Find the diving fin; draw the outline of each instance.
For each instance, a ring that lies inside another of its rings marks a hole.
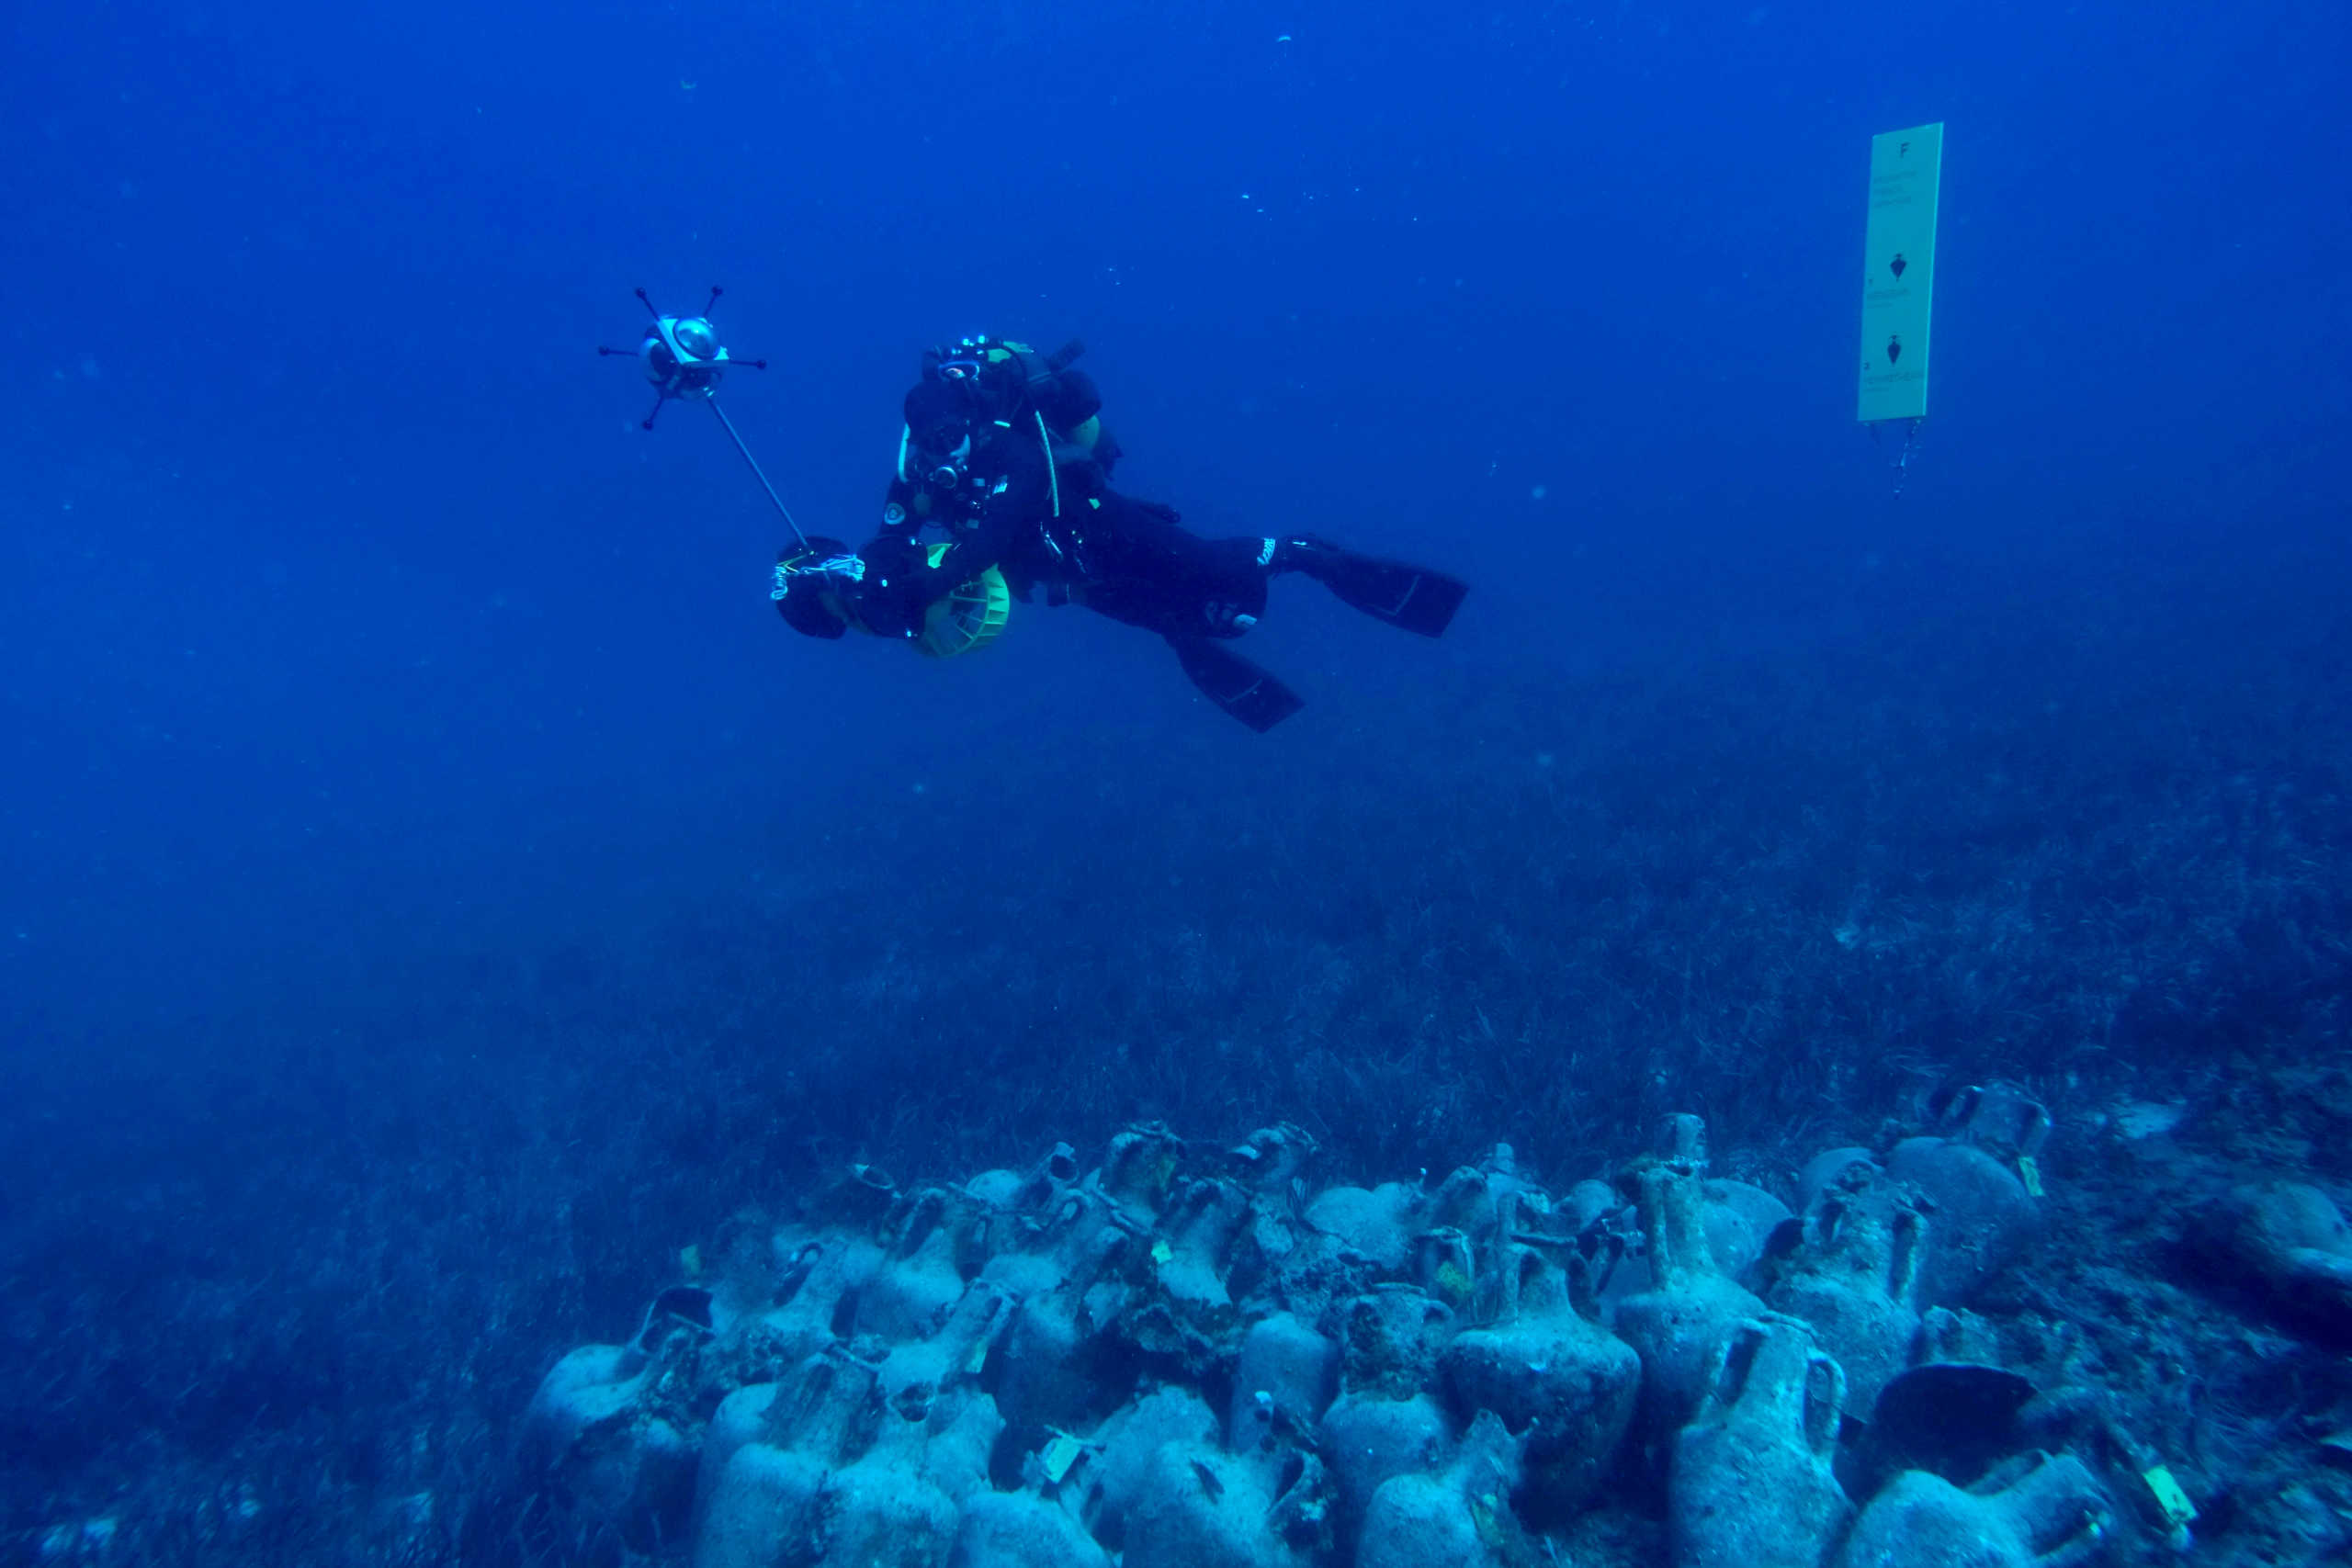
[[[1375,618],[1419,635],[1435,637],[1444,633],[1467,592],[1465,582],[1431,570],[1329,548],[1305,569],[1346,604]]]
[[[1221,644],[1204,638],[1170,639],[1189,679],[1209,700],[1255,731],[1264,733],[1305,705],[1303,700],[1266,671]]]

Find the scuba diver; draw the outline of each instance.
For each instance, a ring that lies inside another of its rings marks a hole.
[[[836,639],[852,630],[910,641],[923,652],[945,656],[987,644],[1002,628],[1011,603],[1044,587],[1049,604],[1075,604],[1162,637],[1194,685],[1220,708],[1261,733],[1299,709],[1302,698],[1227,645],[1258,624],[1272,577],[1296,571],[1322,583],[1343,602],[1385,622],[1432,638],[1446,630],[1467,585],[1441,572],[1351,552],[1313,535],[1206,539],[1183,528],[1176,510],[1114,491],[1109,481],[1120,450],[1099,419],[1102,402],[1091,378],[1071,366],[1083,349],[1076,342],[1048,356],[1011,340],[976,336],[924,354],[921,378],[905,397],[898,460],[876,537],[854,553],[841,540],[804,536],[778,558],[774,597],[785,621],[804,635]]]

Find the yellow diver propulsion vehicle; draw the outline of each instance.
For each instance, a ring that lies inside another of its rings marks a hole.
[[[993,565],[930,606],[922,633],[912,641],[918,652],[933,658],[951,658],[989,646],[1001,633],[1008,622],[1012,595],[1002,573]],[[934,569],[950,546],[944,541],[926,546]]]

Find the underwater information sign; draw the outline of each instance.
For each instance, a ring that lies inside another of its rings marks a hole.
[[[1862,422],[1918,418],[1927,412],[1929,335],[1943,124],[1938,122],[1874,136],[1871,142],[1858,417]]]

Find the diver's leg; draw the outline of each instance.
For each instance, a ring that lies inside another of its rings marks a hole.
[[[1200,620],[1221,636],[1239,636],[1263,615],[1267,581],[1280,573],[1297,570],[1322,582],[1343,602],[1377,619],[1431,638],[1445,632],[1468,591],[1465,582],[1438,570],[1351,551],[1309,534],[1279,538],[1204,538],[1184,530],[1164,510],[1136,502],[1120,514],[1118,536],[1134,556],[1136,571],[1161,584],[1172,597],[1188,598],[1202,607]]]
[[[1182,527],[1170,509],[1114,494],[1084,528],[1089,568],[1106,587],[1116,582],[1120,597],[1149,609],[1148,614],[1118,615],[1118,618],[1152,626],[1174,640],[1196,635],[1237,637],[1254,626],[1264,612],[1268,577],[1266,541],[1254,538],[1206,539]]]

